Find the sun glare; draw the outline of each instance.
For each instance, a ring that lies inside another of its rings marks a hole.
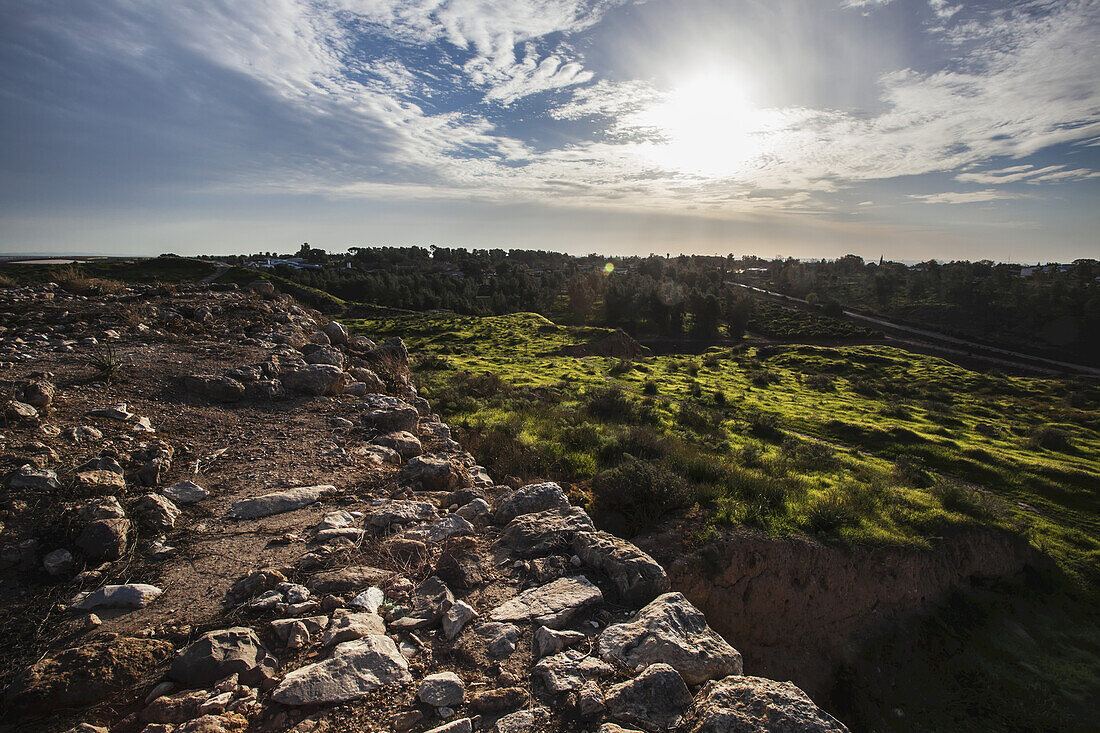
[[[729,177],[745,169],[747,163],[761,153],[765,141],[763,133],[767,125],[767,112],[757,108],[750,97],[749,88],[742,78],[732,73],[708,73],[694,76],[672,90],[665,100],[653,106],[639,116],[639,122],[656,130],[663,139],[647,147],[646,154],[653,162],[667,168],[710,177]]]

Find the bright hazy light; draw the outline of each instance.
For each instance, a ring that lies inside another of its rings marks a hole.
[[[755,107],[743,78],[731,73],[708,73],[693,76],[671,91],[666,99],[638,115],[637,122],[655,129],[664,140],[646,146],[646,156],[664,168],[711,177],[730,177],[746,169],[748,163],[763,152],[766,141],[764,133],[775,113]]]

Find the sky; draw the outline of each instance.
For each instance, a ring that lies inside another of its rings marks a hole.
[[[351,246],[427,245],[619,254],[680,253],[829,257],[850,253],[899,260],[1067,261],[1100,253],[1100,0],[311,0],[0,0],[0,253],[180,254],[293,251],[303,242],[335,252]]]

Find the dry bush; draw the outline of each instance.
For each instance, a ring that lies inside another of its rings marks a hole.
[[[93,295],[118,294],[124,291],[126,287],[125,283],[119,281],[99,278],[89,277],[78,267],[70,265],[57,271],[55,278],[61,288],[71,293],[79,295]]]

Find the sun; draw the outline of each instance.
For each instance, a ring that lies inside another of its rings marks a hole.
[[[732,72],[709,72],[694,75],[670,91],[664,99],[640,114],[637,120],[641,125],[655,130],[660,139],[647,146],[646,154],[654,163],[681,172],[719,178],[734,176],[763,151],[769,118],[768,111],[757,108],[750,96],[749,86],[741,76]]]

